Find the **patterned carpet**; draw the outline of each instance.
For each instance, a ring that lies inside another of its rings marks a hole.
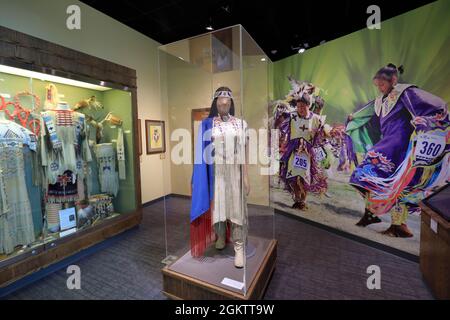
[[[279,242],[277,267],[265,296],[266,299],[429,299],[433,298],[422,279],[418,264],[312,226],[282,215],[275,215],[275,235]],[[145,208],[143,222],[139,227],[127,232],[108,247],[81,260],[77,264],[81,270],[81,290],[68,290],[66,286],[67,275],[64,269],[9,295],[4,299],[166,299],[162,293],[161,261],[165,256],[164,202],[160,201]],[[187,243],[189,200],[180,198],[170,198],[166,203],[169,238],[169,247],[180,248]],[[368,275],[365,271],[369,265],[378,265],[381,269],[381,290],[368,290],[366,284]],[[264,228],[267,220],[263,219],[260,223],[254,221],[250,228]]]

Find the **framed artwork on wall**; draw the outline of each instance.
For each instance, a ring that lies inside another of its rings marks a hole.
[[[164,121],[154,120],[145,120],[146,140],[146,154],[154,154],[163,153],[166,151],[165,142],[165,125]]]

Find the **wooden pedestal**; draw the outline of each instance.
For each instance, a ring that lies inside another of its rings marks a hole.
[[[421,218],[420,260],[420,268],[423,274],[424,279],[437,299],[450,299],[450,223],[444,219],[438,214],[421,202],[422,213]],[[436,223],[436,228],[437,232],[433,231],[431,227],[432,218]]]
[[[196,300],[249,300],[262,299],[269,283],[275,268],[277,251],[277,240],[271,240],[262,263],[259,268],[254,278],[249,280],[250,285],[245,296],[236,292],[219,287],[181,273],[170,270],[168,266],[162,268],[163,278],[163,293],[171,299]]]

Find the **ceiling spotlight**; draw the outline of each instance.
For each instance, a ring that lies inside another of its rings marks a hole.
[[[178,57],[179,59],[184,61],[184,58],[180,56]]]
[[[226,5],[221,7],[225,12],[230,13],[231,11],[230,5]]]
[[[300,54],[304,53],[306,49],[302,47],[300,49],[299,47],[298,53]]]
[[[266,58],[261,58],[261,61],[264,61],[262,62],[266,61]]]
[[[213,25],[212,23],[212,19],[210,16],[209,19],[208,23],[206,27],[206,30],[211,31],[215,30],[214,29],[212,25]]]

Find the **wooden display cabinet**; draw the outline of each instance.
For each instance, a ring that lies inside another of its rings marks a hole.
[[[132,69],[34,37],[0,26],[0,64],[7,66],[48,74],[104,86],[129,92],[131,97],[131,128],[130,137],[134,151],[130,155],[134,168],[130,170],[134,178],[130,183],[134,190],[134,194],[131,201],[133,209],[112,218],[103,221],[97,225],[84,229],[65,237],[37,245],[33,248],[4,261],[0,261],[0,290],[22,278],[46,267],[61,261],[79,252],[138,225],[141,221],[142,215],[140,176],[140,167],[137,150],[138,133],[137,128],[137,102],[136,71]]]
[[[419,204],[422,210],[421,219],[420,256],[420,268],[424,278],[434,295],[438,299],[450,300],[450,222],[445,219],[442,214],[438,212],[438,209],[429,204],[426,199]],[[449,200],[448,195],[444,195],[444,191],[448,192],[450,186],[448,185],[437,192],[442,192],[441,197],[441,203],[448,214],[448,208]]]

